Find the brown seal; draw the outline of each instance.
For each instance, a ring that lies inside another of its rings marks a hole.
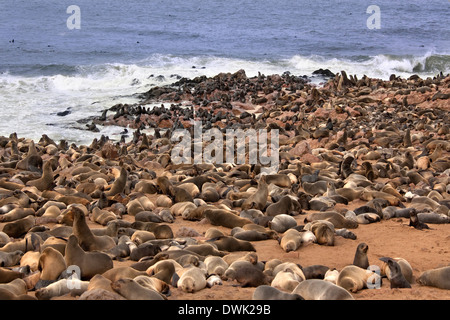
[[[261,176],[258,182],[258,188],[256,192],[248,197],[243,203],[241,207],[242,210],[246,210],[254,208],[254,209],[263,210],[265,207],[267,202],[268,192],[268,184],[266,183],[266,179],[265,175],[261,175]]]
[[[44,249],[39,258],[38,265],[38,269],[41,273],[40,278],[42,280],[57,280],[61,273],[67,269],[66,263],[63,256],[60,252],[55,249],[51,247],[48,247]]]
[[[368,245],[365,243],[361,243],[357,246],[353,262],[353,265],[357,266],[361,268],[366,269],[369,267],[368,254],[367,256],[368,249]]]
[[[112,288],[118,293],[124,297],[128,300],[166,300],[161,294],[154,290],[145,287],[141,285],[132,279],[128,278],[122,278],[112,283]]]
[[[108,270],[102,274],[103,277],[111,281],[112,282],[114,282],[122,278],[130,278],[132,279],[140,275],[147,275],[145,271],[139,271],[131,267],[126,266],[122,266],[120,267],[116,267]]]
[[[323,280],[319,279],[309,279],[301,282],[292,292],[293,294],[297,294],[301,296],[306,300],[354,300],[353,296],[349,292],[343,288],[328,281]]]
[[[37,298],[27,294],[23,294],[17,295],[10,291],[4,288],[0,288],[0,300],[37,300]]]
[[[241,287],[257,287],[261,285],[269,285],[271,278],[266,275],[263,271],[253,265],[247,265],[236,269],[232,277],[229,277],[230,280],[235,280],[239,283]]]
[[[336,229],[346,228],[349,229],[353,229],[358,227],[358,223],[357,222],[350,219],[347,219],[342,215],[337,212],[333,211],[327,211],[323,212],[315,212],[308,214],[304,221],[306,222],[310,222],[316,220],[325,220],[329,221],[334,225]]]
[[[188,266],[190,267],[185,268],[177,273],[180,278],[177,282],[177,287],[185,292],[190,293],[194,293],[203,289],[206,287],[206,271],[197,267],[193,266]]]
[[[402,270],[398,262],[393,259],[388,257],[383,257],[379,259],[386,263],[389,269],[389,277],[391,290],[393,288],[411,288],[410,284],[403,275]]]
[[[450,290],[450,267],[448,266],[446,267],[438,268],[425,271],[417,278],[417,283],[418,283],[424,286],[431,286],[439,288],[444,289]]]
[[[24,274],[21,272],[13,270],[6,268],[1,267],[0,270],[0,283],[7,283],[19,278],[20,279],[24,277]]]
[[[369,288],[369,285],[381,285],[381,276],[378,274],[370,270],[364,269],[354,265],[348,265],[340,271],[337,281],[337,285],[351,292],[355,293],[365,288]]]
[[[259,285],[254,291],[252,296],[252,300],[304,300],[303,297],[298,294],[294,293],[290,293],[282,291],[274,287],[267,285]]]
[[[234,238],[236,237],[230,236],[221,236],[221,237],[208,240],[208,242],[212,243],[216,246],[218,250],[231,252],[236,251],[256,251],[256,250],[250,241],[242,240]]]
[[[18,250],[11,252],[1,252],[0,250],[0,267],[10,267],[15,266],[19,263],[21,259],[24,254],[22,251]]]
[[[116,244],[113,238],[105,235],[103,236],[97,236],[93,234],[86,222],[85,214],[82,210],[77,207],[72,207],[73,215],[74,219],[73,226],[73,233],[77,238],[82,249],[88,251],[105,251],[113,248]]]
[[[283,250],[287,252],[294,251],[296,251],[302,244],[302,236],[300,232],[294,229],[288,229],[283,235],[280,240],[280,245]]]
[[[117,177],[114,181],[110,189],[110,190],[105,193],[107,197],[111,197],[124,192],[126,185],[128,177],[128,172],[125,167],[121,167],[119,177]]]
[[[237,215],[227,210],[223,209],[206,209],[204,212],[205,217],[210,221],[212,225],[221,226],[226,227],[231,229],[237,227],[242,227],[246,224],[253,223],[251,220],[237,216]]]
[[[49,190],[53,188],[54,184],[54,179],[53,174],[52,165],[51,161],[46,161],[43,166],[43,172],[41,177],[35,180],[31,180],[26,183],[27,186],[32,186],[36,187],[39,191]]]
[[[30,215],[24,218],[16,220],[16,221],[9,222],[4,225],[2,231],[8,235],[9,236],[15,238],[19,238],[28,232],[35,224],[35,217]]]
[[[92,278],[95,274],[101,274],[112,268],[113,268],[113,262],[111,258],[106,254],[101,252],[86,252],[82,249],[78,243],[78,239],[75,235],[71,235],[68,240],[66,247],[65,261],[68,267],[72,266],[76,266],[80,268],[81,274],[81,279],[88,279]]]
[[[298,202],[297,202],[288,195],[284,195],[279,201],[268,206],[265,212],[266,215],[274,217],[281,214],[285,214],[289,215],[294,214],[294,215],[298,214],[298,211],[300,211],[300,206]]]
[[[35,212],[33,208],[22,208],[18,207],[13,209],[7,213],[4,214],[0,216],[0,222],[9,222],[24,218],[30,215],[35,215]]]

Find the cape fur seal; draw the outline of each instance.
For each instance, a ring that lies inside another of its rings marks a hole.
[[[357,222],[350,219],[347,219],[342,215],[337,212],[333,211],[326,211],[324,212],[315,212],[308,214],[306,218],[303,220],[306,222],[311,222],[315,220],[324,220],[328,221],[332,223],[336,229],[346,228],[349,229],[353,229],[358,227],[358,223]]]
[[[61,273],[67,269],[67,266],[63,255],[57,250],[51,247],[46,247],[42,252],[39,257],[38,264],[38,270],[41,272],[40,277],[41,280],[56,280],[60,277]]]
[[[354,257],[353,264],[353,265],[357,266],[361,268],[366,269],[369,267],[368,254],[367,256],[368,249],[368,245],[365,243],[358,244]]]
[[[370,270],[364,269],[354,265],[348,265],[341,270],[338,277],[337,281],[337,285],[344,288],[349,291],[355,293],[365,288],[381,286],[381,276],[374,272]]]
[[[429,286],[450,290],[450,267],[448,266],[446,267],[438,268],[425,271],[417,278],[417,281],[420,285]]]
[[[118,293],[124,297],[128,300],[165,300],[165,297],[156,291],[143,286],[138,283],[133,279],[126,278],[122,278],[112,283],[111,287]]]
[[[394,259],[386,257],[384,257],[380,258],[380,260],[386,263],[389,270],[389,276],[391,290],[393,288],[411,288],[410,284],[403,275],[402,270],[399,264]]]
[[[185,292],[190,293],[194,293],[205,288],[206,286],[206,271],[195,266],[191,266],[180,272],[181,274],[176,286]]]
[[[279,233],[283,233],[287,230],[296,226],[297,222],[294,217],[291,216],[286,214],[279,214],[281,215],[276,215],[272,220],[268,222],[268,227],[273,230]]]
[[[293,294],[297,294],[301,296],[306,300],[354,300],[353,296],[349,292],[343,288],[328,281],[323,280],[319,279],[309,279],[301,282],[292,292]]]
[[[30,215],[26,217],[18,220],[6,223],[3,227],[2,231],[9,236],[13,238],[19,238],[28,232],[35,224],[35,217]]]
[[[86,222],[84,212],[77,207],[72,207],[73,215],[74,219],[73,226],[73,233],[77,238],[82,249],[84,250],[89,251],[104,251],[109,250],[116,246],[116,244],[113,238],[109,236],[98,236],[94,235],[89,227]]]
[[[293,199],[288,195],[284,195],[280,200],[275,203],[269,205],[264,213],[268,216],[270,216],[274,217],[281,214],[285,214],[288,215],[292,213],[294,214],[298,214],[298,210],[300,209],[300,205]]]
[[[79,267],[81,272],[81,280],[88,280],[98,273],[102,274],[108,270],[113,268],[113,262],[111,258],[105,253],[99,252],[86,252],[82,249],[78,243],[78,239],[75,235],[71,235],[67,241],[66,250],[65,260],[68,267],[74,265]]]
[[[112,197],[120,193],[123,193],[125,189],[128,177],[128,172],[125,167],[121,167],[119,176],[114,181],[110,189],[106,192],[105,193],[107,197]]]
[[[24,254],[22,251],[18,250],[11,252],[1,252],[0,250],[0,267],[10,267],[15,266],[19,263],[21,259]]]
[[[221,226],[226,227],[232,229],[236,227],[242,227],[246,224],[253,223],[250,219],[242,218],[231,212],[227,210],[221,209],[206,209],[204,212],[205,217],[210,221],[212,225]]]
[[[36,290],[36,298],[39,300],[49,300],[55,297],[59,297],[70,293],[73,296],[81,295],[88,290],[89,281],[84,281],[77,279],[61,279],[43,288]]]
[[[274,287],[267,285],[259,285],[254,291],[252,296],[252,300],[304,300],[303,297],[298,294],[294,293],[290,293],[282,291]]]
[[[267,202],[268,194],[268,185],[266,182],[266,176],[262,174],[258,182],[258,188],[256,192],[248,197],[243,203],[241,207],[242,210],[254,209],[263,210],[265,207]]]

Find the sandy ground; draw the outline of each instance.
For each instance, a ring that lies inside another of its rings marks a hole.
[[[413,269],[413,274],[416,279],[423,271],[450,265],[450,224],[429,224],[431,229],[425,230],[418,230],[408,226],[410,219],[400,218],[396,218],[360,226],[352,230],[357,236],[356,240],[347,239],[336,236],[335,246],[327,246],[316,244],[311,244],[296,251],[287,253],[283,251],[276,240],[252,241],[261,262],[276,258],[285,261],[291,261],[304,267],[317,264],[323,265],[340,270],[347,265],[352,264],[356,248],[359,243],[364,242],[369,246],[368,255],[370,264],[381,267],[380,257],[401,257],[409,261]],[[391,289],[389,279],[383,278],[381,287],[377,289],[365,289],[352,295],[357,300],[450,300],[450,291],[421,285],[412,282],[412,289]],[[171,294],[167,300],[251,300],[255,288],[239,288],[236,281],[225,281],[222,285],[204,289],[194,294],[186,293],[177,288],[171,287]],[[212,226],[208,223],[193,221],[187,221],[178,216],[173,224],[169,224],[175,235],[181,226],[192,228],[201,234]],[[114,260],[114,266],[128,266],[136,262],[130,260],[118,261]],[[360,200],[356,200],[348,204],[352,207],[357,207],[366,203]],[[296,216],[297,224],[302,226],[305,215]],[[66,295],[56,299],[61,300],[71,300],[77,298]],[[132,216],[126,215],[122,217],[129,222],[135,220]],[[229,234],[230,229],[218,226],[213,226]],[[102,227],[95,223],[87,221],[91,228]],[[30,291],[29,295],[34,295],[34,291]]]

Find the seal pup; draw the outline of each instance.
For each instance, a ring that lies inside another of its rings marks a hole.
[[[207,279],[207,287],[210,288],[214,286],[215,285],[223,285],[223,282],[220,276],[213,274],[211,275],[209,275]]]
[[[77,279],[61,279],[55,282],[54,282],[43,288],[37,289],[35,295],[38,300],[49,300],[53,298],[62,296],[70,293],[73,296],[78,296],[82,294],[88,290],[89,281],[84,281]]]
[[[399,264],[402,273],[405,278],[409,283],[413,283],[413,271],[412,267],[407,260],[406,260],[402,258],[391,258]],[[385,261],[381,267],[381,276],[386,276],[389,280],[390,278],[390,271],[389,267]],[[386,257],[386,259],[389,258],[390,257]],[[379,259],[382,261],[384,260]]]
[[[420,285],[436,287],[442,289],[450,290],[450,266],[446,266],[448,267],[444,267],[428,270],[423,272],[416,280]]]
[[[428,225],[420,221],[419,217],[415,208],[411,208],[411,210],[409,210],[410,217],[409,226],[413,227],[416,229],[421,230],[426,229],[430,229]]]
[[[302,270],[305,276],[305,279],[323,279],[330,268],[324,265],[312,265],[302,268]]]
[[[368,251],[368,245],[364,242],[357,245],[356,251],[354,256],[353,265],[357,266],[361,268],[366,269],[369,267],[369,262],[367,253]]]
[[[254,291],[252,296],[252,300],[304,300],[303,297],[298,294],[294,293],[284,292],[272,286],[266,285],[259,285]]]
[[[402,270],[398,262],[393,259],[388,257],[383,257],[378,259],[386,263],[388,268],[389,268],[389,273],[390,287],[391,289],[396,288],[411,288],[410,284],[403,275]]]
[[[78,243],[78,239],[75,235],[71,235],[68,239],[66,247],[65,256],[66,265],[70,266],[74,265],[79,267],[81,271],[81,280],[88,280],[98,273],[102,274],[108,270],[113,268],[113,260],[106,253],[94,251],[95,252],[86,252],[82,249]]]
[[[299,284],[292,292],[293,294],[297,294],[301,296],[306,300],[354,300],[354,298],[348,291],[341,287],[329,281],[325,281],[320,279],[310,279],[300,282]]]
[[[136,277],[135,276],[134,280],[141,285],[150,289],[154,290],[167,297],[168,296],[170,295],[170,288],[168,284],[161,280],[153,277],[149,277],[148,275],[141,275]]]

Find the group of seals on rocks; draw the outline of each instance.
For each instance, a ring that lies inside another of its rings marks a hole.
[[[434,223],[448,224],[450,211],[448,96],[450,77],[400,79],[394,76],[388,81],[337,74],[320,88],[310,85],[302,78],[288,74],[248,78],[242,70],[232,74],[220,74],[212,78],[185,79],[171,86],[154,88],[142,95],[141,104],[115,106],[116,114],[96,119],[96,123],[130,125],[135,129],[132,140],[115,142],[104,136],[95,140],[89,146],[55,142],[45,135],[37,142],[16,136],[0,137],[0,297],[7,299],[48,299],[71,294],[82,299],[169,299],[175,290],[190,294],[229,282],[236,286],[254,288],[253,299],[354,299],[354,294],[388,279],[392,288],[408,288],[416,284],[448,289],[448,267],[426,270],[413,282],[411,265],[404,259],[382,256],[382,275],[370,269],[367,253],[370,243],[355,244],[354,260],[339,270],[331,266],[319,265],[303,266],[299,263],[277,259],[262,261],[256,245],[261,241],[272,241],[281,254],[291,254],[309,245],[325,246],[331,250],[342,241],[355,242],[360,224],[370,224],[394,218],[407,218],[415,232],[426,232]],[[172,162],[171,151],[174,145],[170,138],[174,130],[181,128],[193,131],[191,119],[203,121],[206,128],[231,129],[255,128],[280,130],[280,159],[278,173],[264,174],[260,164],[207,163],[181,164]],[[145,104],[172,100],[170,108],[162,106],[147,110]],[[194,227],[175,228],[171,226],[176,220]],[[359,200],[365,204],[350,210],[349,205]],[[131,263],[125,269],[116,267],[118,261]],[[211,226],[206,232],[198,232],[196,227]],[[180,101],[188,102],[190,107],[183,106]],[[150,127],[153,132],[142,132]]]

